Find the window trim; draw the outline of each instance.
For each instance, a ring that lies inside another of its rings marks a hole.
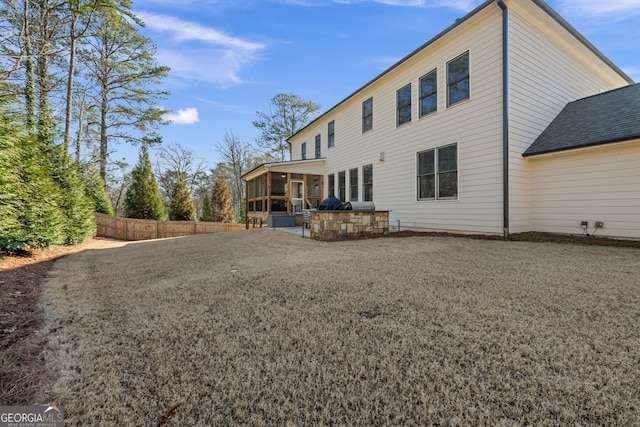
[[[362,133],[369,132],[367,131],[373,130],[373,97],[371,97],[366,100],[362,102]],[[370,114],[365,114],[365,105],[366,103],[370,103],[371,107],[370,108]],[[370,118],[370,127],[366,129],[367,118]]]
[[[332,173],[328,175],[328,180],[327,184],[328,196],[335,196],[335,175],[336,174]]]
[[[419,89],[419,118],[421,118],[438,112],[438,79],[437,67],[419,78],[418,91]],[[435,75],[435,90],[423,96],[422,89],[422,81],[433,74]],[[434,94],[436,98],[435,109],[426,113],[423,110],[423,100],[428,97],[432,96]]]
[[[339,171],[338,174],[338,199],[343,202],[346,202],[346,171]]]
[[[399,127],[405,124],[413,122],[412,121],[412,84],[411,82],[396,91],[396,127]],[[407,89],[408,87],[409,93],[408,103],[401,106],[399,100],[400,102],[399,96],[401,91]],[[400,110],[409,107],[409,120],[400,123]]]
[[[315,138],[315,159],[321,158],[321,136],[319,133]]]
[[[460,104],[471,99],[471,90],[470,79],[471,69],[470,52],[468,49],[467,51],[457,56],[446,63],[446,72],[447,108]],[[449,64],[465,56],[469,57],[468,58],[467,63],[467,73],[464,77],[453,82],[449,81]],[[451,103],[450,94],[450,90],[452,85],[459,83],[466,79],[468,82],[468,88],[467,97],[463,99],[459,100],[454,103]]]
[[[328,135],[328,148],[334,147],[335,145],[335,120],[333,120],[328,123],[327,127]]]
[[[448,144],[417,152],[416,155],[416,201],[421,202],[444,201],[459,201],[459,142]],[[456,196],[452,197],[440,197],[440,174],[444,173],[453,172],[453,170],[441,172],[439,168],[439,150],[451,147],[455,145],[456,151],[456,166],[455,170],[456,176]],[[430,198],[420,198],[420,177],[423,175],[419,175],[419,154],[430,152],[430,151],[434,151],[434,173],[433,171],[434,179],[434,197]]]
[[[358,168],[349,169],[349,201],[357,202],[359,198]],[[354,188],[355,190],[355,199],[354,196]],[[355,174],[355,180],[354,177],[354,172]]]
[[[362,165],[362,169],[363,178],[362,181],[362,197],[363,201],[373,201],[373,164]],[[370,180],[369,184],[366,180],[365,167],[370,169]],[[367,188],[370,187],[371,200],[367,200]]]

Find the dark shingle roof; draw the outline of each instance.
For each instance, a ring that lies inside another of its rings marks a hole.
[[[528,156],[623,141],[640,138],[640,84],[634,84],[582,99],[569,103],[524,153],[523,156]]]

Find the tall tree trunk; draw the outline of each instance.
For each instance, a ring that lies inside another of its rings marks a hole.
[[[30,134],[34,134],[35,128],[35,75],[33,61],[33,55],[31,43],[31,35],[29,17],[29,1],[25,0],[23,12],[24,12],[23,19],[25,46],[25,71],[26,75],[25,84],[25,100],[26,116],[25,120],[27,130]]]
[[[72,115],[73,97],[73,86],[75,70],[76,47],[77,41],[75,32],[78,19],[78,14],[73,10],[70,25],[70,35],[69,33],[70,49],[69,66],[67,80],[66,102],[65,117],[65,126],[63,142],[64,152],[68,154],[70,137]],[[79,164],[79,155],[80,151],[79,142],[78,141],[76,157],[78,166]]]
[[[78,128],[76,132],[75,151],[76,165],[79,169],[80,165],[81,155],[81,144],[83,133],[84,109],[84,102],[79,109],[78,124]]]
[[[100,175],[106,184],[107,174],[108,140],[107,128],[108,124],[108,85],[106,81],[103,81],[101,85],[101,106],[100,110],[101,116],[100,145]]]

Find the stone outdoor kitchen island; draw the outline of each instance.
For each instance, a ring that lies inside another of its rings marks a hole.
[[[366,237],[376,237],[389,234],[389,211],[357,211],[343,210],[341,211],[312,211],[310,220],[311,238],[316,240],[327,241]]]

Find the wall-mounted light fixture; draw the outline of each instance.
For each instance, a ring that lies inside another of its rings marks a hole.
[[[383,162],[385,159],[385,152],[381,152],[379,156],[379,161]]]

